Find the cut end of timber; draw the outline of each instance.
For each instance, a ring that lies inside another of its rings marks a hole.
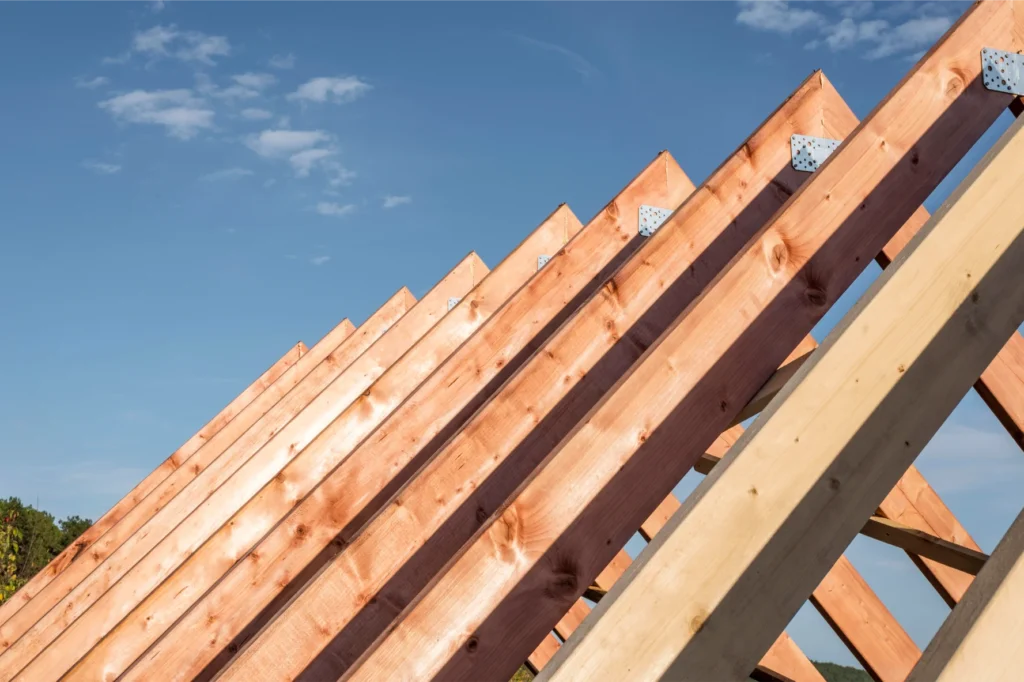
[[[308,352],[308,348],[300,339],[294,347],[297,351],[300,357]]]
[[[404,285],[396,294],[397,297],[401,297],[401,299],[404,303],[407,310],[413,307],[417,301],[415,297],[409,289]]]
[[[563,203],[559,207],[556,211],[557,217],[562,220],[564,230],[563,235],[563,244],[567,243],[583,229],[583,225],[568,205]]]
[[[472,279],[474,285],[479,284],[490,271],[488,267],[475,251],[471,251],[463,262],[468,262],[471,269]]]

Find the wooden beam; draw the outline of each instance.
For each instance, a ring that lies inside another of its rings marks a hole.
[[[514,371],[603,283],[608,273],[645,241],[638,233],[639,208],[643,204],[676,207],[694,187],[669,154],[663,152],[559,252],[555,256],[386,422],[339,466],[282,526],[256,548],[257,553],[283,558],[254,571],[252,567],[237,568],[192,613],[220,612],[218,604],[230,599],[241,630],[219,623],[215,633],[227,633],[225,638],[218,637],[216,648],[229,654],[209,663],[210,670],[223,666],[235,643],[246,641],[265,620],[257,617],[251,630],[252,608],[274,612],[276,604],[287,603],[287,595],[274,596],[281,575],[312,574],[348,543],[364,522],[385,504],[393,491],[415,473]],[[180,661],[180,647],[167,644],[189,634],[192,614],[132,670],[163,670],[167,665],[192,671],[197,659]],[[326,532],[326,542],[337,538],[337,544],[324,553],[320,541],[295,548],[287,529],[302,519],[308,519]],[[324,633],[317,631],[317,637],[289,649],[291,659],[277,658],[275,666],[300,665],[298,657],[315,655]],[[250,585],[256,582],[270,587],[257,592],[246,586],[242,601],[233,585]],[[577,221],[570,235],[578,231]]]
[[[946,541],[926,533],[878,516],[872,516],[859,532],[864,535],[904,550],[908,553],[927,558],[971,575],[976,575],[988,558],[986,554]]]
[[[487,268],[475,253],[471,253],[375,342],[308,403],[301,405],[293,404],[294,389],[272,411],[295,415],[255,452],[239,453],[240,464],[232,474],[199,505],[178,503],[196,495],[196,482],[154,516],[140,532],[134,535],[0,657],[0,678],[22,669],[26,679],[40,680],[63,674],[142,599],[268,483],[351,404],[359,398],[387,368],[406,353],[448,310],[448,298],[465,296],[486,274]],[[209,483],[213,473],[223,474],[223,456],[203,472],[204,483]],[[143,540],[152,549],[142,556],[133,552]],[[182,514],[182,505],[195,507],[195,512]],[[326,360],[321,366],[334,373],[334,369]],[[288,481],[278,478],[277,485],[287,487]]]
[[[376,380],[368,390],[341,413],[316,440],[282,470],[274,482],[249,501],[168,579],[162,583],[75,666],[65,679],[93,680],[100,675],[123,672],[216,583],[232,599],[242,598],[247,606],[235,607],[214,595],[210,604],[216,606],[215,623],[206,618],[177,631],[189,639],[183,650],[192,654],[188,666],[173,667],[182,678],[193,668],[198,672],[217,652],[210,644],[213,631],[226,636],[232,625],[241,630],[306,566],[292,564],[262,588],[247,567],[260,571],[265,566],[279,571],[303,551],[311,558],[330,547],[338,532],[327,519],[333,516],[329,506],[318,508],[316,515],[300,517],[290,512],[320,485],[325,476],[331,472],[436,370],[458,349],[516,292],[537,273],[538,256],[557,252],[580,225],[565,206],[558,209],[447,314]],[[273,552],[271,542],[260,540],[287,516],[273,536],[284,541]],[[242,559],[246,559],[231,579],[224,576]],[[140,664],[134,674],[151,679]],[[207,658],[193,655],[198,648],[210,653]]]
[[[908,677],[907,682],[950,682],[964,680],[983,680],[987,682],[1017,682],[1024,667],[1024,611],[1021,606],[1024,601],[1024,513],[1021,513],[1010,527],[964,597],[940,628],[926,649],[921,660]]]
[[[362,660],[350,679],[373,679],[382,675],[417,678],[495,678],[510,674],[571,602],[764,382],[789,352],[847,287],[1007,106],[1009,97],[982,88],[978,52],[984,44],[1017,45],[1014,4],[1001,2],[976,5],[938,48],[872,113],[730,264],[614,388],[544,460],[544,466],[518,485],[516,496],[491,517],[394,626]],[[728,677],[747,674],[757,659],[739,661]],[[722,506],[717,513],[730,516],[735,510]],[[619,679],[622,670],[599,673]],[[501,625],[516,622],[514,632]],[[681,454],[679,434],[686,434]]]
[[[588,619],[585,635],[561,650],[541,677],[548,680],[591,679],[594,670],[615,678],[623,669],[640,678],[733,679],[749,668],[790,618],[855,534],[1024,318],[1024,205],[1018,200],[1024,184],[1024,120],[1016,122],[944,206],[833,332],[759,421],[703,483],[645,556],[643,565],[603,600],[598,618]],[[1024,12],[1016,14],[1012,3],[978,4],[930,56],[937,59],[955,38],[992,40],[992,23],[1013,36],[1024,36]]]
[[[479,527],[519,483],[628,370],[672,321],[807,177],[791,169],[790,134],[821,129],[821,91],[830,86],[822,74],[813,74],[736,153],[731,156],[559,331],[534,356],[354,540],[254,642],[221,679],[238,681],[259,673],[287,677],[305,669],[312,678],[335,676],[383,632],[409,601]],[[543,629],[511,635],[518,660],[506,662],[510,676],[587,586],[582,581],[570,599],[565,588],[557,588],[557,611]],[[609,540],[605,565],[641,523],[640,517],[621,541]],[[469,675],[489,679],[503,677],[505,669]],[[418,679],[433,677],[424,669],[402,673]],[[416,660],[427,664],[432,658],[427,650],[417,650]],[[457,633],[436,629],[438,643]],[[377,595],[371,606],[360,595]],[[507,566],[491,576],[499,581]],[[523,600],[522,609],[531,609],[530,599]]]
[[[528,665],[532,672],[536,673],[544,667],[551,659],[555,654],[560,646],[560,644],[553,634],[548,633],[540,645],[534,651],[528,659]]]
[[[116,561],[122,573],[148,551],[171,529],[193,510],[253,453],[294,417],[300,409],[404,315],[415,301],[407,289],[402,288],[353,334],[348,323],[339,324],[188,459],[187,465],[179,466],[122,518],[92,543],[88,552],[82,554],[58,576],[46,585],[22,608],[0,627],[0,654],[44,618],[58,616],[50,610],[71,595],[87,579],[92,600],[114,580],[97,581],[112,565]],[[65,618],[72,618],[82,611],[76,603]],[[178,496],[188,486],[189,494]]]
[[[300,341],[233,400],[202,428],[190,438],[108,511],[24,585],[8,600],[0,604],[0,626],[4,623],[26,603],[91,547],[93,543],[137,505],[145,497],[193,455],[199,448],[213,437],[254,400],[291,368],[309,349]],[[340,325],[350,333],[355,328],[346,318]]]

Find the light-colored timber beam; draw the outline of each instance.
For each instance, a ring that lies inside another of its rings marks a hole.
[[[641,567],[611,591],[575,640],[564,646],[541,675],[542,680],[592,679],[594,671],[615,677],[625,670],[639,679],[734,679],[743,674],[797,610],[806,597],[984,369],[1024,318],[1024,205],[1018,200],[1024,183],[1024,119],[1015,122],[896,261],[865,294],[753,428],[719,464],[643,556]],[[1010,2],[976,4],[929,57],[937,60],[961,32],[967,44],[994,29],[1024,38],[1024,15]]]

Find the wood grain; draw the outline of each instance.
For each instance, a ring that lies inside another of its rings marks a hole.
[[[585,636],[559,651],[542,680],[590,679],[595,670],[613,677],[624,670],[643,678],[666,676],[673,679],[732,679],[743,673],[789,619],[973,383],[1024,318],[1024,205],[1018,199],[1024,183],[1024,121],[1018,121],[833,332],[793,381],[699,487],[631,573],[603,601]],[[1021,19],[1010,2],[976,5],[959,26],[967,38],[976,38],[994,20],[1006,31]],[[956,29],[944,40],[947,47],[958,35]]]
[[[331,600],[303,605],[317,610],[317,620],[326,619],[333,637],[329,656],[321,656],[305,672],[312,679],[337,674],[338,668],[324,669],[356,658],[456,551],[577,422],[611,388],[671,322],[806,178],[790,167],[790,134],[820,128],[822,88],[831,87],[822,74],[814,74],[758,129],[613,277],[534,357],[316,580],[330,586]],[[543,631],[532,633],[534,647],[578,597],[559,601],[559,612]],[[289,627],[295,627],[288,641],[296,641],[300,619],[296,614]],[[376,604],[359,603],[360,594],[375,594]],[[412,677],[431,676],[429,671],[407,671]],[[624,545],[628,535],[612,547],[612,553]],[[528,648],[519,654],[522,661],[531,652]],[[503,673],[487,672],[487,678]]]
[[[506,506],[501,508],[370,654],[363,659],[352,679],[396,677],[492,678],[512,671],[600,569],[778,366],[793,346],[804,336],[1008,104],[1008,96],[985,90],[979,81],[981,44],[1013,42],[1013,4],[984,2],[967,13],[966,30],[954,30],[852,134],[715,281],[580,424]],[[738,661],[727,677],[744,675],[757,659]],[[679,434],[687,434],[681,453]]]

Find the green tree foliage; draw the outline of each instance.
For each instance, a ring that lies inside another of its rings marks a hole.
[[[26,582],[45,566],[92,524],[90,520],[75,516],[70,516],[58,522],[53,515],[22,503],[20,499],[13,497],[0,500],[0,570],[0,602],[4,601],[19,587]]]
[[[21,584],[17,571],[17,561],[20,548],[21,533],[16,526],[17,517],[15,512],[0,513],[0,603],[2,603],[14,593]]]

